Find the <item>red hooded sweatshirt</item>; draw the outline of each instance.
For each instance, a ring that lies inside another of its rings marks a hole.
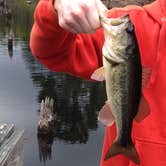
[[[151,71],[142,92],[145,100],[140,106],[140,110],[148,110],[150,113],[145,119],[138,123],[134,121],[132,133],[132,137],[139,155],[141,162],[140,166],[166,166],[166,78],[165,74],[166,68],[166,0],[158,0],[153,3],[144,7],[132,6],[128,6],[124,8],[117,8],[110,10],[109,17],[117,17],[129,13],[132,21],[135,26],[135,30],[141,56],[142,67]],[[72,34],[59,27],[57,14],[54,9],[52,4],[52,0],[40,0],[36,8],[34,16],[36,18],[31,32],[30,45],[33,55],[43,64],[52,71],[56,71],[65,72],[78,77],[89,79],[94,70],[101,66],[102,66],[102,56],[101,51],[104,40],[102,29],[97,30],[93,35],[85,34]],[[101,166],[136,166],[136,164],[132,163],[129,159],[124,156],[120,155],[113,157],[106,161],[103,160],[105,154],[114,139],[116,134],[115,129],[115,125],[106,128],[105,136],[101,161]]]

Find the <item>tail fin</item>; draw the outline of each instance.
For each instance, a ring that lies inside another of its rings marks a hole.
[[[130,160],[137,164],[140,164],[140,160],[137,152],[133,144],[129,146],[125,147],[122,147],[118,142],[114,142],[111,146],[107,152],[104,160],[106,160],[110,158],[111,157],[115,156],[119,154],[122,154],[129,158]]]

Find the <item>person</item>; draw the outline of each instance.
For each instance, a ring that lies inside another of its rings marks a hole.
[[[39,61],[52,71],[63,72],[85,79],[93,81],[91,78],[93,72],[102,65],[102,48],[104,40],[103,30],[100,26],[99,16],[95,0],[54,0],[40,0],[35,10],[34,17],[34,25],[33,25],[30,37],[30,45],[32,53]],[[166,78],[165,74],[166,68],[166,0],[157,0],[152,3],[142,7],[131,5],[121,8],[113,8],[107,12],[107,16],[113,18],[121,16],[128,13],[134,25],[137,39],[141,56],[142,67],[149,70],[150,73],[145,85],[142,90],[142,93],[145,99],[140,108],[145,110],[149,109],[150,113],[146,118],[139,122],[133,121],[132,136],[136,148],[139,154],[141,166],[166,166],[166,126],[165,128],[166,122]],[[114,139],[116,134],[115,125],[106,127],[106,129],[100,166],[137,166],[123,155],[118,155],[109,159],[104,162],[104,156]]]

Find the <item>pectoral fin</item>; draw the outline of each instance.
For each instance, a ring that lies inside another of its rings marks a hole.
[[[104,67],[101,67],[99,68],[92,73],[91,78],[92,79],[98,81],[104,81],[105,79],[105,74]]]

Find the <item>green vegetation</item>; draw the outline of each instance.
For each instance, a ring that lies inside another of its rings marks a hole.
[[[6,22],[10,22],[5,26],[9,26],[17,37],[24,41],[25,40],[29,40],[29,36],[33,22],[33,15],[35,7],[37,3],[37,0],[32,0],[30,4],[26,3],[26,1],[24,0],[18,0],[12,1],[14,0],[8,0],[7,3],[7,5],[11,11],[10,15],[11,18],[8,19],[6,15]],[[1,23],[4,24],[4,23],[5,22]]]

